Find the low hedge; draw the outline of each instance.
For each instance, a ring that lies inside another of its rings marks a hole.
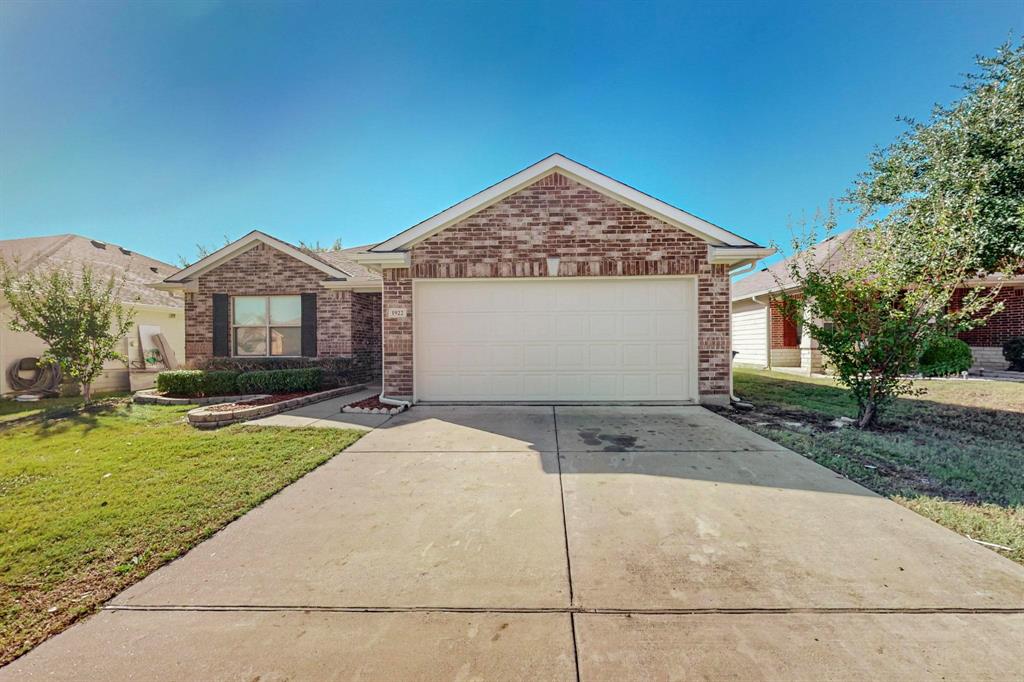
[[[919,360],[919,370],[923,376],[943,376],[962,373],[968,371],[973,363],[973,357],[969,346],[961,340],[951,337],[940,336],[930,341],[926,346]]]
[[[159,373],[156,378],[156,387],[159,392],[173,396],[188,397],[198,397],[224,395],[233,395],[239,392],[237,379],[240,373],[231,371],[173,370]]]
[[[1020,336],[1007,339],[1002,346],[1002,352],[1005,359],[1010,363],[1009,370],[1016,371],[1024,371],[1024,336]]]
[[[172,370],[161,372],[157,375],[155,383],[157,390],[162,393],[174,396],[189,397],[194,397],[202,395],[202,388],[203,378],[205,373],[199,370]]]
[[[320,368],[303,368],[246,372],[238,375],[237,381],[240,391],[247,394],[264,393],[284,393],[319,390],[322,386],[324,371]]]
[[[216,357],[204,359],[197,362],[196,367],[203,370],[224,370],[245,373],[276,370],[318,368],[323,371],[322,388],[332,388],[379,380],[381,364],[379,351],[360,351],[351,356],[329,356],[309,358],[297,357],[280,358],[276,357],[243,358],[233,357]]]

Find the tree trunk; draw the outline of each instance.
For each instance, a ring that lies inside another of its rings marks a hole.
[[[84,403],[88,404],[91,400],[91,382],[82,382],[82,394]]]
[[[867,429],[874,425],[877,413],[877,408],[874,401],[868,400],[863,405],[858,416],[858,421],[857,426],[861,429]]]

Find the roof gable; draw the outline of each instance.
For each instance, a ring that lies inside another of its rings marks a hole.
[[[441,231],[556,172],[561,174],[608,197],[697,236],[715,246],[736,247],[758,247],[754,243],[731,232],[558,154],[553,155],[464,200],[370,249],[369,253],[383,253],[407,250],[419,242]]]
[[[330,278],[346,280],[353,276],[337,264],[329,263],[325,260],[257,230],[256,229],[243,237],[210,254],[193,264],[175,273],[163,281],[169,284],[181,284],[219,266],[238,255],[248,250],[258,243],[263,243],[322,272]]]

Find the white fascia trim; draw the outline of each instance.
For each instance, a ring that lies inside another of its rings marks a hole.
[[[326,289],[345,290],[350,290],[359,293],[378,293],[382,291],[382,282],[370,283],[363,281],[359,282],[332,280],[324,280],[319,283]]]
[[[369,268],[378,271],[388,268],[406,268],[411,266],[411,258],[409,253],[404,251],[380,252],[369,251],[354,254],[353,258],[356,262]]]
[[[477,211],[481,210],[554,172],[559,172],[603,194],[691,233],[714,244],[757,247],[754,243],[687,212],[670,205],[559,154],[554,154],[383,242],[374,247],[370,252],[386,252],[405,249]]]
[[[728,246],[724,247],[712,245],[708,247],[708,259],[711,264],[743,264],[755,262],[773,255],[777,249],[770,247],[732,247]]]
[[[351,277],[350,274],[310,256],[299,249],[289,244],[257,230],[255,230],[191,265],[175,273],[164,280],[165,284],[180,283],[211,269],[250,248],[257,242],[262,242],[332,277]]]
[[[168,292],[193,292],[198,291],[198,285],[196,281],[182,282],[165,282],[146,283],[146,286],[153,289]]]

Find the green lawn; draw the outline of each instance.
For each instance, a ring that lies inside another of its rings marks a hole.
[[[54,417],[73,413],[82,406],[82,398],[78,396],[49,398],[35,402],[22,402],[6,399],[0,399],[0,425],[28,417],[37,417],[43,415]],[[126,394],[113,393],[111,394],[97,395],[94,402],[104,403],[110,400],[122,397]]]
[[[856,411],[846,391],[827,379],[813,379],[788,374],[736,369],[735,394],[755,404],[754,412],[723,411],[724,415],[961,534],[1013,548],[997,552],[1024,565],[1024,383],[988,381],[939,380],[917,382],[924,394],[901,399],[883,416],[884,422],[877,431],[861,431],[851,427],[836,429],[828,423],[839,416],[855,417]]]
[[[329,429],[282,429],[236,426],[214,431],[198,431],[182,423],[187,407],[133,405],[123,401],[109,401],[97,411],[0,427],[0,665],[92,611],[117,592],[193,546],[358,439],[359,432]]]

